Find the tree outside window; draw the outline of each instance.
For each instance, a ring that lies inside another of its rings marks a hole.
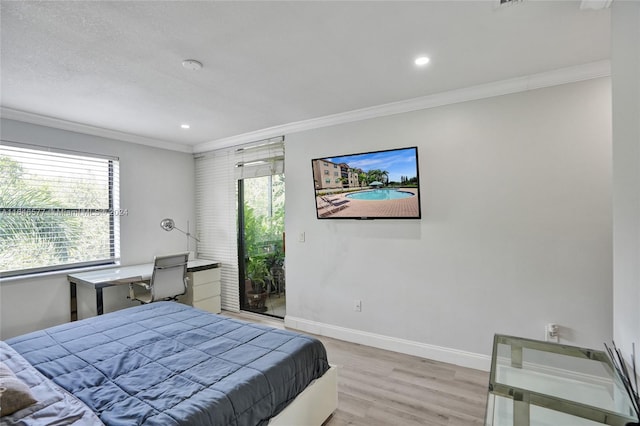
[[[118,256],[118,243],[119,215],[127,213],[118,209],[118,160],[43,151],[11,146],[1,146],[0,151],[0,273],[6,276],[96,264],[114,263]]]

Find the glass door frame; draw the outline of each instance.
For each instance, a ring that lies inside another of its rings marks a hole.
[[[251,309],[247,300],[246,275],[247,264],[245,255],[246,251],[245,236],[245,216],[244,211],[245,197],[244,191],[245,187],[244,183],[244,179],[238,179],[237,184],[237,245],[238,271],[238,285],[240,310],[242,311],[254,313],[279,319],[283,319],[283,317],[266,312],[262,312]],[[284,232],[283,230],[282,242],[284,254]]]

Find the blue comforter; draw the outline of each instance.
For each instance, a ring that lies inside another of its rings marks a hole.
[[[43,374],[84,402],[108,425],[262,425],[279,412],[315,379],[323,375],[328,368],[325,349],[319,341],[308,336],[219,316],[173,302],[157,302],[55,327],[10,339],[8,343]]]

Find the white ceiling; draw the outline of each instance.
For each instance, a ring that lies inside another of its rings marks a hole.
[[[582,10],[579,1],[528,1],[499,8],[496,1],[298,1],[294,2],[129,1],[1,1],[1,105],[4,112],[24,112],[121,132],[154,141],[194,146],[261,129],[453,90],[608,59],[610,55],[610,9]],[[190,57],[205,64],[200,71],[186,70],[180,63]],[[431,63],[422,69],[412,63],[419,54],[430,55]],[[192,126],[188,131],[179,127],[184,121]]]

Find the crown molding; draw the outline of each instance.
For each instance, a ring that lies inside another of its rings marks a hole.
[[[610,60],[596,62],[469,87],[351,111],[271,127],[230,137],[213,140],[192,146],[89,125],[0,106],[0,116],[3,118],[75,132],[181,152],[190,153],[201,153],[217,149],[293,133],[408,112],[532,90],[612,75]]]
[[[23,111],[5,107],[0,107],[0,115],[3,119],[7,119],[45,126],[58,129],[128,142],[170,150],[188,153],[192,153],[193,151],[191,146],[163,140],[149,138],[133,134],[80,123]]]
[[[586,64],[479,85],[410,99],[326,116],[307,120],[299,121],[224,138],[214,140],[195,145],[193,149],[193,153],[199,153],[272,137],[300,132],[325,127],[425,109],[469,101],[510,94],[603,77],[611,76],[611,65],[609,59]]]

